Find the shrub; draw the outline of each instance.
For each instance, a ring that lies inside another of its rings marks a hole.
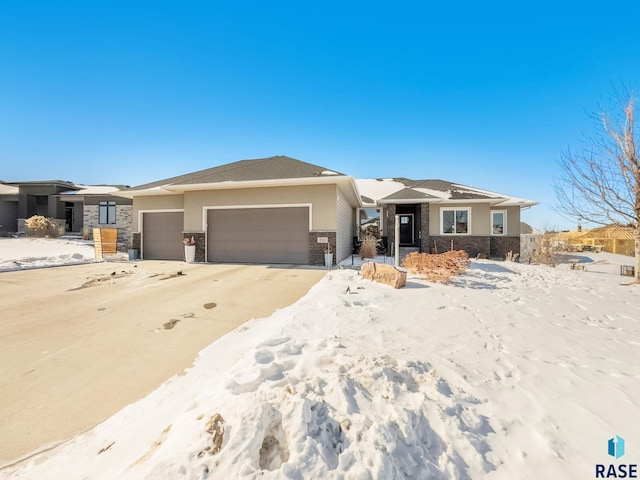
[[[555,237],[553,234],[545,233],[542,237],[539,245],[537,249],[534,249],[531,258],[531,263],[553,266],[557,264],[556,254],[557,248],[555,244]]]
[[[26,220],[26,229],[28,235],[38,237],[46,237],[57,238],[61,236],[60,228],[56,222],[53,219],[35,215]]]
[[[416,273],[424,275],[427,280],[442,283],[448,283],[456,275],[464,273],[468,267],[470,263],[467,252],[461,251],[451,251],[440,254],[431,254],[412,252],[403,259],[402,266],[412,273]]]
[[[378,240],[375,236],[371,235],[365,235],[362,240],[360,248],[360,253],[361,259],[370,258],[375,258],[377,254],[377,248]]]

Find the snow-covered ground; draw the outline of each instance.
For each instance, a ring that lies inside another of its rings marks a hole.
[[[322,478],[377,479],[410,478],[566,479],[595,477],[595,463],[618,463],[607,455],[607,440],[617,434],[626,440],[627,454],[619,462],[640,463],[640,287],[622,285],[631,279],[619,276],[619,264],[632,264],[632,258],[604,254],[584,255],[587,271],[491,261],[474,261],[467,273],[446,286],[410,278],[406,288],[398,290],[362,279],[355,269],[334,269],[299,302],[264,319],[254,319],[203,350],[193,367],[90,431],[18,465],[0,471],[1,478],[94,479],[151,479]]]
[[[94,242],[74,239],[26,238],[6,238],[0,237],[0,271],[7,271],[54,266],[69,265],[84,263],[95,261]]]

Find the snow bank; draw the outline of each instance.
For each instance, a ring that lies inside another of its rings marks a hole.
[[[639,461],[631,446],[639,444],[640,365],[637,360],[640,343],[639,288],[619,285],[622,277],[582,271],[477,260],[466,273],[447,285],[430,284],[414,278],[401,290],[362,280],[354,269],[331,272],[300,301],[266,319],[252,320],[203,350],[194,367],[90,431],[17,466],[0,471],[4,478],[57,478],[128,479],[331,478],[377,479],[382,478],[592,478],[595,463],[608,463],[607,440],[615,434],[627,439],[629,463]]]
[[[93,242],[80,240],[39,238],[0,238],[0,271],[7,271],[54,266],[79,264],[95,261],[95,254]]]

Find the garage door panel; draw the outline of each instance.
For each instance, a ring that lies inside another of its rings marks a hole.
[[[309,211],[307,207],[280,207],[276,208],[232,209],[216,209],[208,211],[208,261],[260,263],[291,263],[304,264],[308,263]]]
[[[144,259],[173,260],[183,260],[183,250],[182,237],[184,218],[183,212],[151,212],[143,214],[142,254]]]

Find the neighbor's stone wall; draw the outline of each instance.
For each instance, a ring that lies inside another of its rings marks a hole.
[[[182,233],[184,238],[189,238],[193,237],[196,243],[195,262],[198,263],[204,263],[206,256],[206,247],[205,232],[194,232],[186,231]]]
[[[309,233],[309,265],[324,265],[324,254],[327,253],[327,244],[317,242],[318,237],[328,237],[329,244],[331,247],[331,253],[333,253],[333,263],[335,264],[337,260],[336,255],[336,231],[314,231]]]
[[[83,228],[87,230],[91,236],[93,228],[114,228],[118,229],[118,245],[125,249],[129,247],[133,243],[132,234],[132,225],[133,205],[116,205],[116,224],[99,224],[99,205],[85,205],[83,209]]]

